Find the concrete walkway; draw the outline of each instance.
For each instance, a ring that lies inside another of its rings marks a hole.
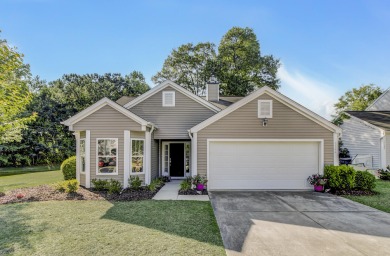
[[[171,182],[167,182],[153,198],[153,200],[183,200],[204,201],[209,201],[209,199],[208,195],[178,195],[178,194],[180,187],[181,180],[172,180]]]

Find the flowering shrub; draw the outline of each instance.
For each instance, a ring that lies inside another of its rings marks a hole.
[[[25,195],[21,193],[17,194],[16,198],[17,196],[17,199],[21,199],[25,197]]]
[[[195,175],[192,179],[192,184],[196,186],[196,185],[201,184],[206,185],[208,181],[206,178],[207,177],[202,176],[198,174],[199,175]]]
[[[327,179],[325,179],[323,175],[318,174],[314,174],[310,176],[309,175],[308,179],[307,179],[310,184],[313,185],[317,186],[322,185],[322,186],[326,184],[327,183]]]

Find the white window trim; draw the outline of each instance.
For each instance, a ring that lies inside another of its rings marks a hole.
[[[86,140],[87,139],[83,138],[78,141],[80,141],[79,144],[80,156],[79,154],[80,168],[80,172],[81,174],[85,174],[86,170],[85,170],[86,168],[86,164],[85,166],[84,172],[82,166],[83,166],[82,163],[81,147],[81,142],[84,141],[84,162],[86,163]]]
[[[175,105],[175,91],[163,91],[162,97],[163,107],[174,107]],[[165,95],[167,94],[172,94],[172,98],[173,98],[172,104],[167,104],[165,101]]]
[[[131,141],[130,146],[130,176],[133,175],[133,176],[136,175],[145,174],[145,158],[146,160],[145,153],[145,145],[146,147],[145,139],[139,138],[131,138],[130,143]],[[143,155],[143,161],[142,172],[132,172],[132,159],[133,157],[132,152],[132,144],[134,140],[139,140],[144,142]]]
[[[272,118],[273,116],[273,101],[271,100],[258,100],[258,118]],[[261,103],[270,103],[270,115],[261,115]]]
[[[118,138],[96,138],[96,175],[103,176],[105,176],[118,175],[119,163],[119,157],[118,159],[119,153],[119,147]],[[98,140],[115,140],[117,145],[116,156],[116,172],[112,173],[99,173],[98,158],[99,157],[98,152]]]

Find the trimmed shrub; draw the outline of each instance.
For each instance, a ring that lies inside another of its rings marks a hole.
[[[122,184],[118,180],[110,179],[108,182],[107,186],[108,194],[119,194],[121,192],[122,188]]]
[[[105,180],[96,179],[92,179],[91,181],[93,185],[93,188],[98,191],[103,191],[107,190],[109,181]]]
[[[138,177],[140,176],[130,176],[129,181],[130,187],[135,190],[139,190],[140,189],[142,184],[142,180]]]
[[[185,179],[187,180],[183,180],[180,184],[180,190],[183,191],[187,191],[191,189],[191,179]]]
[[[147,187],[148,190],[152,192],[154,192],[158,189],[157,188],[161,187],[164,183],[161,179],[157,178],[153,180]]]
[[[79,187],[79,182],[75,179],[71,179],[73,180],[68,180],[56,183],[54,186],[55,189],[60,192],[75,193],[76,193]]]
[[[62,162],[61,167],[60,167],[64,177],[64,180],[69,180],[76,179],[76,157],[74,156],[72,156]]]
[[[380,179],[383,180],[390,180],[390,165],[389,167],[388,165],[386,170],[381,169],[379,170],[378,171],[380,175]]]
[[[366,171],[356,171],[355,182],[355,187],[356,189],[365,190],[371,191],[376,185],[375,180],[375,176],[372,174]]]
[[[355,184],[355,178],[356,172],[353,167],[345,165],[338,166],[334,166],[328,165],[330,166],[325,166],[324,171],[324,176],[327,180],[328,178],[328,184],[327,182],[328,187],[334,191],[341,190],[349,190],[354,188]]]

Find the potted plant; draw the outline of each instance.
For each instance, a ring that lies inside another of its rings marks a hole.
[[[308,179],[307,179],[309,183],[314,186],[314,191],[318,192],[322,192],[324,191],[324,187],[327,182],[327,178],[326,180],[323,175],[318,174],[314,174],[310,176],[309,175]]]
[[[198,191],[202,191],[204,190],[207,183],[207,181],[206,177],[204,177],[198,174],[199,175],[195,175],[192,179],[192,183],[196,188]]]

